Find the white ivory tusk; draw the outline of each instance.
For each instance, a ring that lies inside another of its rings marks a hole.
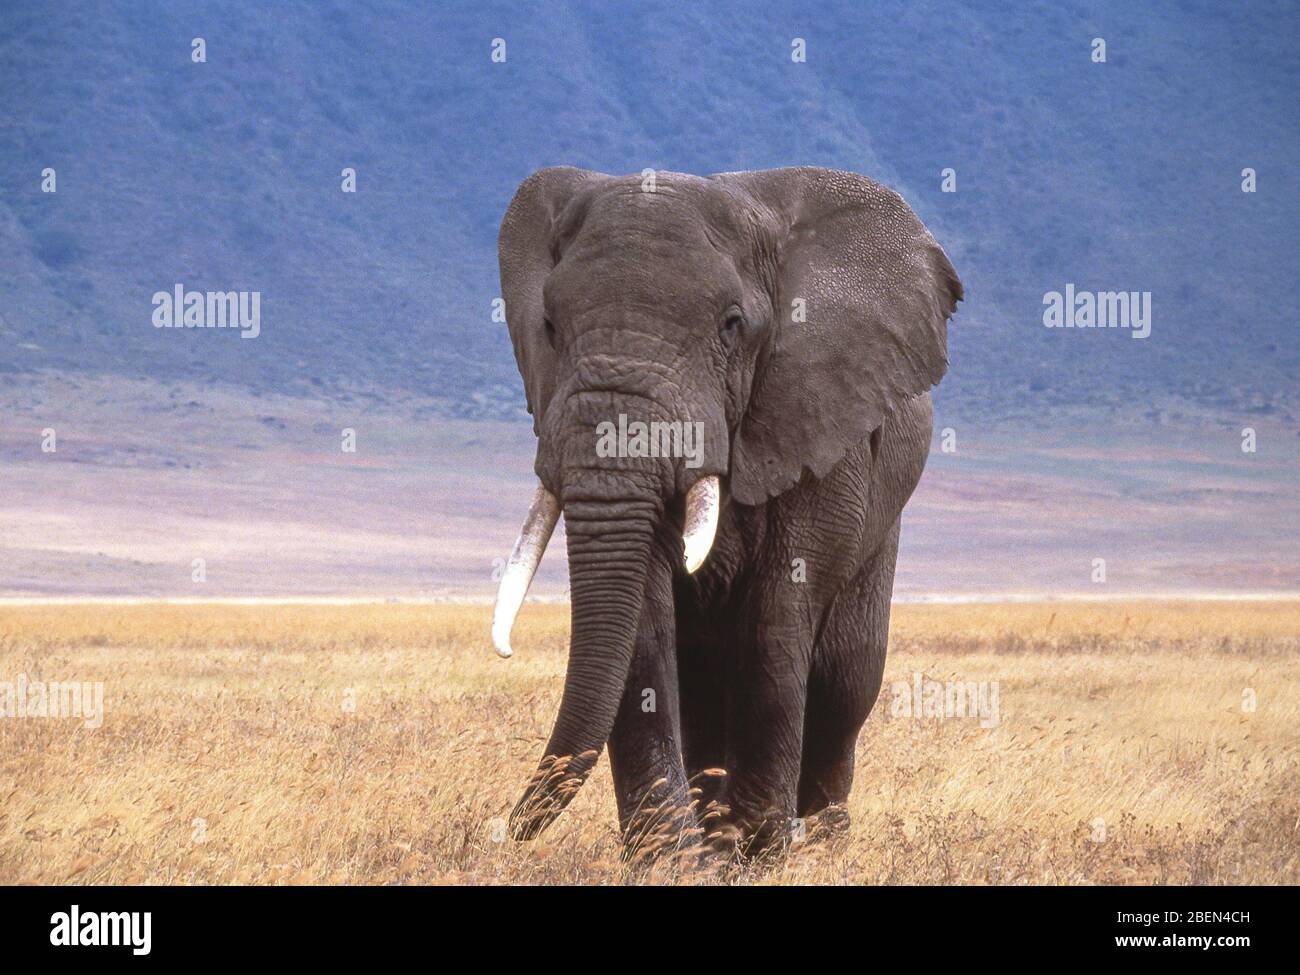
[[[712,547],[719,519],[720,505],[720,493],[719,480],[715,475],[699,479],[690,489],[687,495],[684,530],[683,534],[685,567],[688,573],[693,573],[703,564]]]
[[[539,484],[500,582],[492,623],[492,640],[497,653],[504,658],[510,658],[513,652],[510,643],[511,630],[561,513],[560,503],[544,486]]]

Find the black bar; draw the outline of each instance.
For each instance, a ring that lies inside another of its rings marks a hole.
[[[675,933],[686,943],[782,943],[862,957],[864,966],[882,948],[922,962],[1021,959],[1168,959],[1182,963],[1192,956],[1229,964],[1293,947],[1295,895],[1292,888],[849,888],[780,891],[771,888],[568,890],[433,888],[141,888],[34,887],[0,889],[0,923],[7,964],[23,959],[92,961],[110,955],[131,964],[186,961],[372,961],[390,952],[426,948],[441,952],[468,941],[495,959],[538,954],[546,944],[564,945],[566,955],[594,936],[622,938],[641,946],[648,961],[666,951]],[[138,913],[137,941],[142,941],[144,911],[149,913],[148,955],[131,946],[53,945],[59,914],[70,922],[73,904],[84,926],[87,913]]]

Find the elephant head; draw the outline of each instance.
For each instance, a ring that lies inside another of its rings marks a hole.
[[[497,651],[508,657],[510,628],[560,512],[566,517],[572,608],[571,647],[562,701],[541,766],[511,818],[515,837],[533,837],[554,818],[586,776],[611,733],[632,657],[648,560],[661,524],[681,524],[684,537],[676,562],[692,572],[706,557],[721,504],[759,505],[810,475],[819,478],[876,429],[893,408],[937,383],[946,371],[946,323],[963,291],[946,256],[899,195],[859,175],[808,167],[701,177],[670,173],[619,178],[569,167],[538,171],[520,186],[504,218],[499,239],[501,278],[509,331],[537,433],[537,494],[501,584],[493,630]],[[626,457],[597,449],[612,427],[639,422],[698,433],[694,453],[629,450]]]

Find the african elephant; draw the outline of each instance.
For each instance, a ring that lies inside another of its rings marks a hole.
[[[619,177],[565,167],[540,170],[522,182],[502,221],[498,253],[507,324],[537,436],[537,492],[501,582],[493,624],[494,646],[508,658],[511,627],[561,511],[566,519],[571,601],[571,643],[561,704],[541,763],[510,818],[513,836],[532,839],[559,814],[607,744],[624,843],[632,846],[668,821],[679,844],[723,836],[741,854],[784,841],[792,818],[817,813],[831,826],[846,826],[856,738],[879,692],[885,658],[901,511],[922,474],[932,433],[931,390],[947,369],[946,331],[963,288],[947,256],[898,194],[860,175],[809,167],[700,176],[661,172]],[[607,450],[613,429],[630,433]]]

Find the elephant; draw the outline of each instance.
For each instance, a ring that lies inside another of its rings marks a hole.
[[[491,632],[498,654],[509,657],[512,625],[560,514],[565,517],[571,601],[570,645],[561,703],[543,756],[508,822],[516,840],[532,839],[557,818],[607,747],[625,855],[655,837],[675,850],[718,844],[738,858],[779,846],[806,816],[833,832],[845,829],[857,738],[882,685],[902,509],[920,480],[934,428],[930,391],[947,371],[947,326],[964,289],[946,254],[899,194],[859,174],[808,167],[697,176],[666,171],[618,177],[568,166],[538,170],[520,185],[501,222],[498,259],[506,322],[536,434],[536,493],[500,582]],[[695,431],[692,454],[663,433]],[[615,427],[620,431],[619,450],[597,449]]]

